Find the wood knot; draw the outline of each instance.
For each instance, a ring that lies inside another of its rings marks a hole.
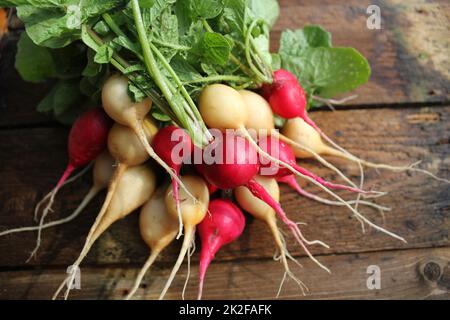
[[[438,280],[441,275],[441,268],[439,264],[435,262],[429,262],[425,264],[423,268],[423,275],[427,280],[432,281],[434,282]]]

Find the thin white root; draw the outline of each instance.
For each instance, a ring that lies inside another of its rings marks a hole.
[[[277,159],[271,156],[259,148],[256,143],[246,131],[242,132],[247,135],[247,139],[253,147],[258,147],[259,152],[265,157],[276,164],[284,167],[290,170],[292,173],[305,179],[317,186],[332,196],[336,199],[341,202],[353,213],[363,221],[370,226],[377,230],[406,243],[405,239],[375,224],[366,218],[351,206],[341,197],[313,179],[300,173],[288,164],[284,163]],[[302,243],[303,247],[305,245]]]
[[[333,105],[342,105],[347,102],[355,99],[359,96],[357,95],[352,95],[348,97],[343,98],[339,100],[333,99],[328,99],[313,95],[312,98],[317,101],[325,104],[331,109],[334,111],[335,111]]]
[[[73,283],[77,270],[82,261],[89,251],[95,240],[92,238],[97,228],[101,222],[104,216],[115,193],[116,188],[119,181],[127,166],[119,163],[117,166],[109,186],[108,191],[106,198],[98,215],[86,238],[85,243],[79,256],[75,262],[72,266],[73,272],[70,273],[60,285],[53,295],[52,299],[55,300],[65,285]],[[63,299],[67,300],[70,292],[70,286],[68,286]]]
[[[323,165],[331,170],[335,172],[345,181],[350,184],[353,188],[357,188],[357,185],[347,177],[344,173],[313,150],[296,142],[293,140],[281,134],[280,134],[276,131],[274,131],[275,135],[275,137],[277,137],[283,141],[293,146],[306,152],[310,153]]]
[[[40,229],[45,229],[53,227],[64,224],[70,222],[76,218],[84,209],[91,200],[97,195],[100,190],[99,188],[95,188],[93,187],[88,193],[80,204],[74,212],[70,215],[64,218],[46,223],[41,226],[35,226],[23,227],[12,229],[6,230],[0,233],[0,237],[10,234],[24,232],[32,231],[36,231]]]
[[[269,223],[269,225],[273,234],[276,243],[277,249],[281,255],[275,261],[280,261],[283,265],[285,270],[284,274],[279,286],[276,297],[278,298],[280,294],[287,275],[297,283],[301,290],[304,296],[309,290],[307,286],[300,280],[296,277],[290,269],[287,259],[287,257],[297,263],[301,267],[300,263],[290,255],[286,247],[286,244],[284,238],[279,230],[275,225],[271,227]]]
[[[84,168],[78,173],[68,179],[62,184],[61,188],[77,180],[85,174],[92,166],[94,162],[92,161]],[[56,188],[54,188],[40,201],[38,203],[35,208],[34,213],[34,221],[38,222],[38,215],[40,207],[50,198],[51,198]]]
[[[160,252],[159,250],[153,250],[151,254],[141,269],[137,276],[133,286],[132,288],[124,300],[130,300],[134,295],[138,289],[145,275],[156,259]]]
[[[195,228],[188,228],[185,233],[185,237],[183,241],[183,244],[176,262],[168,279],[158,299],[162,301],[174,279],[176,274],[181,266],[185,256],[188,251],[194,237],[195,233]]]
[[[183,287],[182,294],[182,300],[185,300],[185,292],[189,281],[191,269],[190,271],[190,264],[191,260],[190,259],[193,254],[194,254],[195,250],[195,238],[193,237],[192,241],[188,250],[187,259],[187,273],[185,282]]]

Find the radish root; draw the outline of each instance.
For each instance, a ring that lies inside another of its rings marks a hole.
[[[36,231],[40,229],[45,229],[53,227],[67,223],[75,219],[84,209],[93,198],[98,194],[101,189],[97,187],[93,187],[88,193],[85,197],[80,204],[72,214],[64,218],[46,223],[41,226],[34,226],[24,227],[6,230],[0,233],[0,237],[10,234],[31,231]]]
[[[136,292],[138,289],[145,275],[156,259],[160,252],[160,250],[153,250],[151,254],[139,272],[132,288],[124,300],[130,300]]]
[[[195,230],[196,229],[191,226],[186,226],[185,231],[185,236],[183,240],[183,243],[181,248],[180,253],[174,266],[168,280],[167,281],[158,299],[163,300],[169,288],[173,281],[175,276],[179,269],[180,268],[185,256],[189,249],[192,243],[192,239],[194,239],[195,234]]]
[[[76,273],[77,268],[81,263],[84,258],[87,254],[96,239],[93,236],[101,222],[103,217],[107,210],[114,194],[118,183],[127,166],[119,163],[117,167],[111,180],[107,195],[102,207],[97,217],[86,238],[85,243],[81,252],[79,256],[73,265],[72,272],[70,273],[57,289],[52,298],[54,300],[56,299],[61,291],[64,287],[64,285],[68,284],[64,297],[65,301],[67,299],[70,292],[70,285],[74,280]]]

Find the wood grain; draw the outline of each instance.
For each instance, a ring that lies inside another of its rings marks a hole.
[[[293,266],[295,274],[308,286],[310,292],[303,296],[294,281],[286,281],[280,295],[280,299],[450,299],[450,248],[445,248],[425,250],[421,249],[390,251],[374,253],[354,254],[321,257],[322,261],[332,269],[331,275],[325,273],[306,258],[299,259],[303,269]],[[283,273],[280,263],[269,260],[242,260],[231,262],[213,261],[207,274],[203,299],[275,299]],[[81,290],[72,290],[71,299],[122,299],[128,292],[138,271],[137,267],[81,268]],[[51,270],[42,269],[33,271],[10,271],[0,273],[0,299],[49,299],[57,286],[64,278],[64,270],[57,269]],[[137,299],[156,299],[168,277],[171,268],[161,268],[157,263],[146,276],[135,297]],[[184,264],[167,295],[166,299],[180,299],[188,268]],[[371,264],[380,267],[381,286],[379,290],[369,290],[366,283],[369,276],[367,269]],[[185,299],[196,299],[198,266],[193,263],[189,282],[185,295]]]
[[[323,240],[332,247],[328,250],[318,247],[311,247],[311,252],[323,254],[359,252],[379,250],[414,248],[449,245],[450,215],[450,189],[448,185],[433,180],[421,174],[409,174],[384,171],[366,170],[366,187],[390,192],[387,196],[377,199],[378,203],[392,207],[393,211],[386,214],[385,228],[405,237],[408,243],[404,244],[383,234],[369,229],[365,235],[361,232],[360,226],[347,209],[321,205],[301,198],[286,187],[282,188],[282,204],[291,219],[308,223],[302,228],[307,238]],[[423,160],[422,167],[450,179],[450,107],[393,110],[389,109],[359,110],[314,113],[314,117],[322,128],[340,144],[356,154],[374,161],[401,165]],[[66,162],[65,147],[67,130],[52,128],[6,130],[0,131],[0,149],[5,151],[0,169],[2,180],[0,191],[0,229],[32,224],[33,206],[51,187],[63,170]],[[140,239],[138,231],[137,215],[131,215],[113,226],[97,243],[86,260],[86,264],[141,263],[147,254],[147,249]],[[30,265],[69,265],[76,256],[100,206],[101,196],[80,218],[69,225],[44,232],[44,240],[37,260],[31,261]],[[224,249],[218,256],[222,260],[271,257],[274,251],[271,236],[265,225],[249,218],[246,231],[240,240]],[[0,266],[22,266],[34,244],[35,233],[7,235],[0,240],[0,251],[7,253],[0,256]],[[55,204],[51,219],[66,216],[75,208],[89,188],[90,180],[88,176],[62,190]],[[337,179],[335,175],[317,165],[313,160],[301,164],[332,181]],[[358,170],[356,165],[340,160],[332,160],[357,182]],[[380,225],[384,222],[379,213],[370,209],[362,209],[369,219]],[[178,250],[178,244],[174,244],[163,257],[164,262],[172,262]],[[288,235],[289,250],[295,255],[303,254]],[[344,194],[349,200],[354,196]],[[308,190],[318,191],[307,185]]]
[[[332,33],[335,46],[347,46],[354,47],[367,57],[372,67],[373,72],[369,83],[355,91],[359,98],[347,103],[352,106],[433,102],[441,103],[450,101],[450,73],[448,52],[450,47],[450,4],[446,1],[434,1],[416,0],[412,1],[386,0],[369,1],[365,0],[329,0],[320,2],[309,0],[280,0],[281,12],[280,18],[274,29],[271,42],[273,51],[277,49],[281,30],[302,28],[305,24],[320,24]],[[37,124],[49,120],[35,112],[35,107],[48,88],[49,84],[33,85],[22,82],[14,70],[15,40],[10,38],[5,49],[5,53],[0,61],[0,95],[4,102],[0,110],[0,126],[6,126],[28,124]],[[366,10],[370,3],[380,6],[382,17],[382,30],[369,30],[366,26],[367,15]]]

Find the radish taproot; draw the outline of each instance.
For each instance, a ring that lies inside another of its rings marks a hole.
[[[83,113],[74,123],[70,131],[68,139],[68,152],[69,160],[66,169],[50,195],[49,201],[42,214],[39,220],[39,225],[42,229],[46,216],[50,211],[56,195],[61,187],[75,169],[88,165],[92,161],[106,148],[108,134],[113,122],[101,108],[94,108]],[[40,245],[41,239],[41,230],[39,230],[36,245],[29,258],[28,261],[35,256]],[[35,213],[35,219],[37,216],[38,204]]]
[[[276,177],[277,182],[286,184],[296,191],[296,192],[304,197],[315,201],[323,204],[335,206],[346,206],[342,202],[329,200],[316,195],[303,189],[299,184],[296,179],[294,175],[285,175],[287,176]],[[391,208],[379,205],[375,203],[362,200],[358,200],[359,204],[374,208],[382,212],[387,211],[391,211]],[[351,205],[357,203],[356,199],[355,200],[347,201],[347,203]]]
[[[178,229],[178,219],[168,213],[165,201],[165,189],[159,188],[153,195],[143,206],[140,213],[139,222],[140,233],[142,238],[151,250],[151,253],[147,260],[138,274],[132,288],[125,299],[127,300],[131,299],[139,287],[141,282],[148,270],[152,265],[158,256],[176,237]]]
[[[0,232],[0,237],[9,234],[17,233],[21,232],[42,230],[67,223],[75,219],[99,192],[107,187],[113,174],[113,169],[114,161],[107,151],[104,151],[95,161],[93,169],[93,184],[89,191],[85,196],[79,205],[72,214],[64,218],[46,223],[41,226],[32,226],[12,229]]]
[[[157,163],[165,169],[167,173],[171,176],[172,180],[176,180],[181,187],[184,188],[178,177],[173,171],[155,152],[146,138],[146,136],[143,124],[145,118],[151,109],[152,105],[152,101],[148,97],[140,102],[133,102],[130,97],[128,91],[128,80],[125,76],[113,75],[107,79],[102,88],[102,101],[104,109],[109,116],[118,123],[124,126],[131,128],[137,135],[149,156],[154,159]]]
[[[265,137],[260,137],[258,144],[264,151],[279,159],[283,162],[287,163],[300,173],[313,179],[320,184],[330,189],[345,190],[356,193],[360,193],[368,195],[371,194],[380,194],[379,192],[362,190],[344,185],[332,183],[327,181],[302,167],[297,164],[294,152],[286,143],[273,136],[267,136]],[[293,174],[288,170],[286,168],[280,167],[276,164],[271,162],[263,163],[261,161],[261,170],[264,170],[265,174],[277,177],[281,177]]]
[[[155,135],[151,144],[156,153],[173,171],[178,177],[183,163],[192,156],[193,143],[189,135],[182,129],[172,125],[170,125],[159,130],[156,135]],[[177,208],[179,219],[179,228],[178,239],[182,234],[182,225],[179,201],[179,188],[177,180],[172,179],[173,195]]]
[[[290,269],[288,262],[288,258],[291,259],[297,263],[297,262],[289,253],[286,247],[284,239],[282,234],[277,226],[276,213],[273,208],[253,195],[246,187],[239,187],[234,190],[234,193],[236,200],[240,207],[257,219],[266,223],[270,230],[274,239],[276,247],[280,254],[280,258],[285,270],[285,273],[299,285],[303,293],[307,288],[301,281],[297,279]],[[267,191],[275,201],[279,201],[280,194],[278,185],[273,178],[259,176],[255,178]],[[285,277],[283,277],[277,296],[279,295]],[[306,248],[304,248],[309,256],[312,256]]]
[[[215,199],[210,202],[208,208],[208,214],[197,227],[201,243],[199,275],[199,283],[198,300],[200,300],[202,296],[204,281],[207,269],[214,258],[215,255],[221,247],[234,241],[242,234],[245,226],[245,218],[241,210],[229,200]]]
[[[195,200],[188,196],[187,192],[183,189],[180,190],[180,203],[184,229],[184,237],[181,249],[179,255],[170,275],[159,297],[159,301],[163,299],[182,263],[186,254],[191,247],[192,243],[195,239],[195,233],[196,227],[204,218],[207,213],[209,202],[209,192],[206,184],[204,180],[198,176],[188,175],[190,176],[182,176],[181,179],[195,199]],[[178,218],[178,214],[175,201],[174,202],[171,186],[166,190],[165,201],[168,212],[174,217]]]
[[[114,182],[117,186],[109,205],[103,215],[99,214],[90,230],[80,254],[72,266],[72,271],[61,284],[55,293],[53,299],[57,298],[60,292],[66,284],[71,284],[76,274],[77,269],[87,254],[94,243],[103,232],[115,222],[120,219],[131,213],[146,202],[151,196],[155,190],[156,186],[156,178],[154,172],[146,164],[138,166],[129,167],[124,171],[119,180]],[[67,299],[70,289],[70,285],[63,296]]]

